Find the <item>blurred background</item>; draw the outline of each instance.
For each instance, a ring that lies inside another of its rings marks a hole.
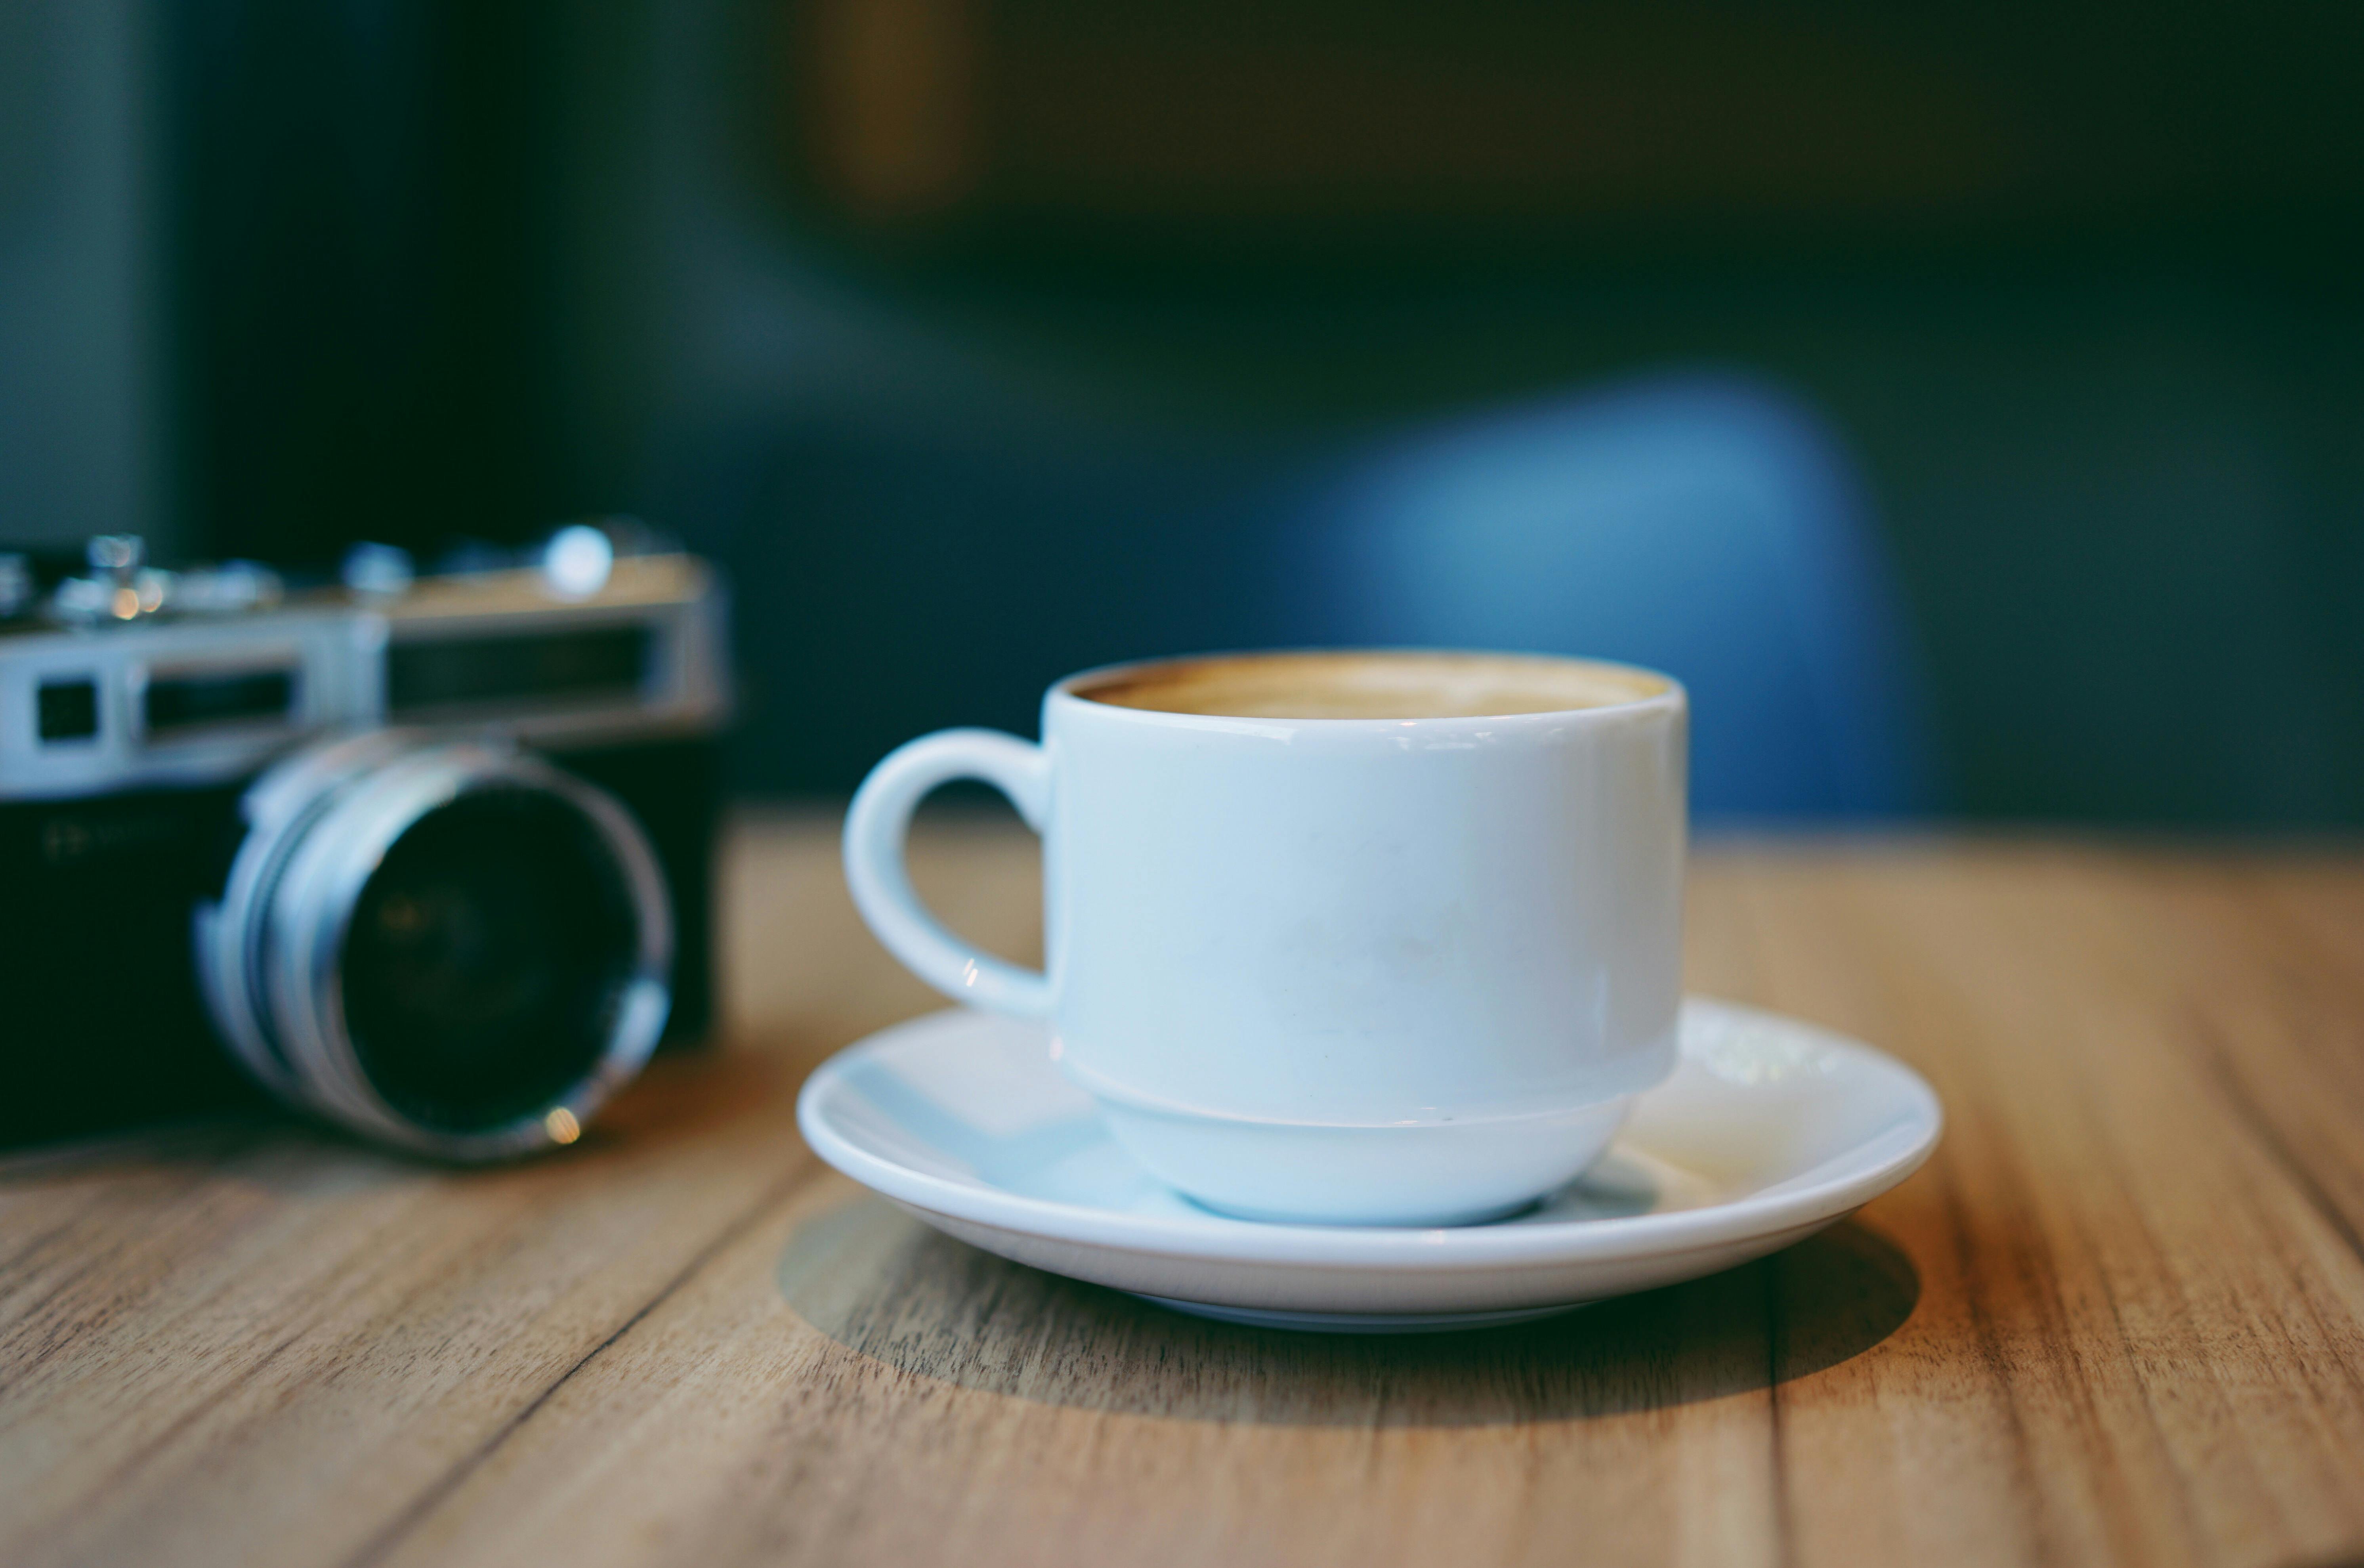
[[[749,797],[841,795],[895,741],[947,722],[1031,729],[1040,689],[1065,671],[1137,654],[1321,641],[1435,642],[1602,653],[1668,667],[1695,690],[1699,806],[1708,819],[1975,818],[2259,829],[2364,822],[2364,9],[2330,0],[2179,6],[2103,0],[1902,8],[1859,0],[14,0],[0,8],[0,539],[36,543],[138,530],[165,557],[330,561],[351,541],[523,540],[581,514],[633,513],[722,561],[734,575],[745,706],[733,777]]]

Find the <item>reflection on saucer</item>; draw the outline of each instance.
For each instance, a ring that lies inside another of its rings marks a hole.
[[[1695,999],[1684,1008],[1683,1060],[1673,1077],[1641,1097],[1618,1141],[1587,1176],[1522,1213],[1494,1223],[1443,1229],[1264,1225],[1203,1210],[1148,1176],[1103,1129],[1086,1096],[1054,1070],[1041,1026],[954,1009],[888,1029],[841,1053],[812,1076],[799,1101],[799,1127],[823,1159],[941,1230],[1003,1257],[1197,1311],[1266,1325],[1336,1329],[1413,1329],[1512,1320],[1703,1276],[1812,1236],[1912,1173],[1934,1146],[1942,1120],[1935,1095],[1913,1073],[1873,1049],[1771,1014]]]

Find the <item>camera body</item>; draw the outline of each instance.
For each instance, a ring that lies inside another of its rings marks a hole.
[[[727,716],[724,593],[705,563],[678,552],[613,556],[563,570],[532,563],[282,595],[272,573],[250,566],[171,578],[94,540],[91,573],[34,595],[16,557],[18,592],[0,627],[0,1055],[13,1089],[0,1100],[0,1147],[281,1100],[399,1147],[468,1161],[563,1143],[658,1042],[696,1040],[711,1017],[710,869],[719,809],[718,734]]]

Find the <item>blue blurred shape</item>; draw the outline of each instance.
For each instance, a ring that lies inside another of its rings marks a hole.
[[[1927,720],[1892,581],[1851,461],[1820,419],[1792,398],[1745,377],[1693,375],[1500,411],[1381,440],[1324,471],[1291,536],[1290,591],[1305,595],[1321,640],[1345,644],[1453,646],[1586,654],[1646,664],[1679,677],[1692,694],[1693,808],[1710,819],[1903,816],[1932,805]]]

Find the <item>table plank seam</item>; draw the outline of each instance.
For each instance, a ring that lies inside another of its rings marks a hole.
[[[2169,1490],[2177,1519],[2187,1540],[2205,1538],[2204,1525],[2193,1511],[2191,1486],[2195,1478],[2176,1454],[2170,1437],[2170,1424],[2161,1407],[2158,1391],[2128,1324],[2119,1284],[2105,1272],[2095,1280],[2094,1289],[2108,1314],[2117,1361],[2128,1371],[2152,1444],[2178,1484]],[[2109,1163],[2109,1180],[2134,1216],[2130,1224],[2155,1255],[2164,1259],[2168,1251],[2136,1208],[2135,1195],[2126,1184],[2121,1157],[2113,1157]],[[2084,1218],[2071,1214],[2066,1221],[2085,1255],[2096,1255],[2099,1249]],[[2082,1078],[2076,1081],[2088,1120],[2100,1120]],[[2188,1318],[2191,1311],[2189,1296],[2179,1283],[2172,1286],[2178,1305]],[[2090,1413],[2090,1396],[2085,1402]]]
[[[2205,1066],[2221,1089],[2241,1125],[2255,1137],[2274,1163],[2282,1171],[2314,1210],[2360,1262],[2364,1262],[2364,1236],[2308,1165],[2298,1155],[2241,1080],[2225,1050],[2220,1032],[2202,1009],[2189,1009],[2195,1035],[2201,1041]]]
[[[344,1562],[343,1568],[366,1568],[384,1560],[541,1409],[573,1378],[627,1335],[771,1213],[827,1169],[808,1153],[802,1164],[765,1189],[749,1207],[729,1224],[663,1285],[604,1339],[585,1351],[474,1450],[449,1469]]]
[[[1947,1227],[1952,1234],[1956,1265],[1961,1284],[1962,1307],[1971,1333],[1974,1353],[2001,1396],[2002,1417],[2013,1438],[2012,1451],[2004,1468],[2004,1483],[2022,1504],[2022,1514],[2038,1561],[2059,1561],[2041,1502],[2041,1491],[2028,1467],[2033,1440],[2014,1384],[2011,1364],[2001,1342],[1987,1298],[1990,1286],[1984,1259],[1962,1194],[1949,1169],[1924,1172],[1935,1176]],[[1932,1166],[1946,1159],[1942,1145]]]

